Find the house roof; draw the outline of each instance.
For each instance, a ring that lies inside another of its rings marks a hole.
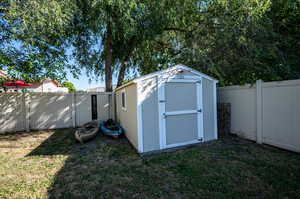
[[[59,81],[48,78],[49,79],[45,79],[39,82],[34,82],[32,83],[34,87],[42,85],[44,82],[50,82],[54,83],[57,87],[61,87],[61,85]]]
[[[58,87],[62,86],[61,85],[59,81],[57,80],[52,79],[48,78],[41,81],[42,84],[44,81],[51,81]]]
[[[60,82],[58,80],[50,79],[52,78],[49,78],[45,79],[39,82],[35,82],[31,84],[33,84],[33,86],[38,86],[44,83],[44,81],[52,81],[57,87],[61,87],[62,86]],[[7,73],[6,71],[2,70],[0,70],[0,77],[8,78]]]
[[[160,75],[171,71],[180,69],[188,71],[202,77],[213,81],[218,82],[218,80],[212,77],[198,71],[186,66],[182,64],[177,64],[179,65],[176,65],[167,69],[151,73],[137,78],[115,89],[116,91],[128,86],[132,84],[134,84],[140,81]]]
[[[6,71],[0,70],[0,77],[2,77],[7,78],[7,74]]]

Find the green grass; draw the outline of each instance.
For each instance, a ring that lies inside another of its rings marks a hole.
[[[75,142],[72,129],[62,130],[0,135],[0,199],[29,198],[168,198],[174,199],[179,198],[297,198],[300,194],[300,155],[267,146],[258,145],[249,141],[230,136],[208,143],[169,153],[163,153],[141,158],[129,144],[125,138],[116,140],[101,136],[86,144],[80,144]]]

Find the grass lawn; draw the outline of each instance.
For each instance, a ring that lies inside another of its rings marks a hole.
[[[116,140],[99,135],[95,140],[83,145],[75,142],[72,129],[64,129],[62,130],[0,135],[0,198],[6,199],[45,198],[169,198],[173,199],[180,198],[300,198],[300,155],[267,146],[263,146],[231,136],[212,142],[169,153],[158,154],[147,157],[141,158],[129,144],[125,138]]]

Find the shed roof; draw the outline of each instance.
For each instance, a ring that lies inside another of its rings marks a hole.
[[[196,75],[200,76],[213,81],[218,82],[218,80],[212,77],[198,71],[184,65],[180,64],[179,64],[177,65],[176,65],[167,69],[151,73],[134,79],[131,81],[115,89],[116,91],[121,89],[130,85],[146,79],[156,76],[175,70],[180,69],[188,71],[195,74]]]

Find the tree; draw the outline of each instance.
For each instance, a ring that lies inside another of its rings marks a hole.
[[[300,27],[297,23],[300,19],[300,1],[266,0],[261,1],[245,0],[214,0],[201,3],[199,12],[195,13],[193,19],[190,24],[190,29],[178,32],[174,35],[168,35],[163,38],[156,44],[152,42],[147,45],[156,45],[157,48],[149,47],[149,49],[155,49],[160,56],[151,56],[154,54],[150,50],[144,52],[142,62],[140,62],[142,74],[146,74],[154,70],[158,70],[162,67],[159,63],[165,63],[164,66],[176,63],[183,63],[196,69],[213,76],[220,80],[220,85],[231,85],[248,83],[252,83],[259,78],[268,81],[294,79],[300,77],[300,47],[299,43]],[[156,67],[148,67],[153,63],[157,62]]]
[[[230,85],[247,83],[265,77],[266,72],[270,78],[271,73],[276,73],[274,68],[261,59],[263,57],[268,57],[272,59],[275,47],[273,43],[269,42],[272,34],[272,22],[265,16],[269,9],[271,1],[267,0],[262,1],[242,0],[235,0],[231,1],[227,0],[216,0],[210,2],[205,8],[202,16],[199,21],[195,21],[197,24],[195,29],[192,33],[191,39],[187,39],[186,34],[182,40],[185,45],[190,45],[190,48],[186,48],[180,57],[175,58],[179,62],[184,61],[197,69],[214,76],[219,79],[221,85]]]
[[[57,75],[63,77],[65,68],[69,68],[76,76],[84,67],[91,78],[98,78],[105,75],[106,89],[111,92],[112,82],[112,75],[118,76],[118,86],[122,84],[125,76],[134,72],[144,74],[166,68],[177,63],[182,63],[220,79],[220,85],[242,84],[248,82],[253,82],[257,79],[270,80],[278,80],[299,78],[300,70],[300,49],[299,40],[300,0],[263,0],[259,1],[249,0],[163,0],[159,1],[147,0],[72,0],[68,1],[56,0],[34,0],[12,1],[4,0],[3,7],[0,11],[5,27],[1,33],[7,42],[0,49],[0,66],[5,65],[16,71],[16,76],[25,73],[25,77],[32,78],[36,76]],[[23,47],[17,48],[12,42],[16,42]]]
[[[6,88],[4,87],[4,83],[6,80],[4,78],[0,77],[0,88]]]
[[[72,69],[70,65],[65,62],[66,58],[67,58],[62,51],[51,47],[51,45],[44,42],[42,37],[38,37],[31,32],[21,26],[30,26],[30,24],[24,24],[24,20],[16,15],[12,14],[11,9],[13,5],[18,2],[3,0],[0,4],[0,69],[4,69],[8,71],[9,75],[12,79],[22,79],[29,82],[36,81],[46,78],[51,78],[60,80],[65,78],[66,74],[65,69],[68,68]],[[55,36],[55,31],[49,31],[45,30],[44,33],[53,38],[53,42],[58,42],[58,40]],[[33,11],[24,9],[22,12],[28,12]]]
[[[64,87],[68,88],[69,92],[76,92],[76,89],[73,83],[66,81],[62,83],[62,87]]]
[[[269,11],[267,15],[272,21],[273,28],[274,32],[274,41],[280,53],[278,57],[282,60],[282,64],[289,67],[292,78],[300,78],[300,36],[299,38],[300,32],[300,23],[299,25],[300,17],[300,0],[273,0]]]
[[[47,1],[39,0],[26,0],[22,1],[10,1],[4,18],[17,27],[18,31],[13,33],[19,39],[26,44],[32,46],[44,55],[54,58],[67,64],[67,49],[72,52],[76,66],[71,68],[76,72],[75,68],[86,68],[88,74],[92,77],[97,77],[105,74],[106,91],[112,91],[112,74],[118,75],[118,86],[122,83],[126,72],[130,68],[137,68],[138,59],[141,58],[140,54],[145,48],[145,43],[151,42],[164,34],[169,34],[181,28],[184,29],[188,23],[187,17],[196,7],[197,0],[181,0],[177,1],[167,0],[156,1],[148,0],[116,0],[112,1],[108,0],[73,0],[68,1],[52,0]]]

